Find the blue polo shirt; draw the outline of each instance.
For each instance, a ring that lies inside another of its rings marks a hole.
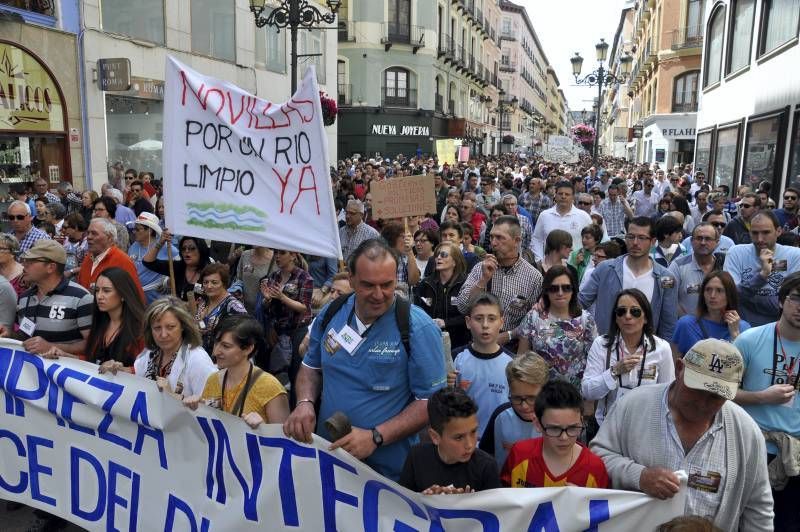
[[[800,370],[800,342],[794,342],[782,337],[782,345],[788,359],[783,356],[780,342],[774,352],[775,338],[775,322],[748,329],[740,334],[733,343],[742,353],[745,369],[741,389],[748,391],[759,391],[767,388],[773,384],[787,384],[787,374],[791,372],[793,376],[788,384],[794,384],[796,376]],[[763,431],[780,431],[796,438],[800,437],[800,399],[796,394],[790,407],[779,404],[742,405]],[[774,454],[778,453],[777,447],[770,442],[766,442],[767,452]],[[774,360],[775,355],[779,356],[776,364]]]
[[[702,317],[702,328],[695,314],[688,314],[683,316],[677,321],[674,333],[673,332],[672,342],[677,345],[680,352],[685,354],[699,341],[708,338],[713,338],[730,341],[730,333],[727,324],[715,322]],[[750,329],[750,324],[746,321],[740,319],[740,333]]]
[[[351,296],[328,324],[325,331],[321,330],[322,319],[316,319],[311,329],[309,348],[303,362],[307,366],[321,371],[324,382],[316,433],[322,437],[331,439],[323,423],[334,413],[340,411],[347,415],[354,427],[370,429],[396,416],[416,399],[426,399],[447,383],[440,329],[421,308],[411,305],[410,334],[411,357],[405,352],[396,320],[394,305],[370,326],[361,344],[351,354],[334,343],[332,354],[326,347],[326,340],[333,331],[340,331],[348,321],[351,328],[357,330],[353,313],[355,296]],[[364,461],[381,474],[397,481],[409,450],[418,441],[415,435],[402,440],[382,446]],[[327,307],[319,314],[325,315]]]

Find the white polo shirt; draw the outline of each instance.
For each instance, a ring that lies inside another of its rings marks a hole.
[[[573,242],[573,249],[579,249],[582,245],[581,231],[585,227],[591,224],[592,220],[588,213],[574,206],[564,215],[559,214],[556,205],[541,212],[536,222],[533,238],[532,250],[537,260],[541,260],[544,256],[545,241],[548,234],[555,229],[560,229],[566,231],[572,236]]]

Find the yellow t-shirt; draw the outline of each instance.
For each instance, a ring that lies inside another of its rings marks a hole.
[[[264,371],[251,386],[245,399],[242,416],[252,412],[257,412],[268,423],[272,422],[267,418],[266,407],[271,400],[280,395],[287,393],[285,389],[275,377]],[[202,395],[202,399],[214,399],[219,400],[221,396],[222,380],[225,369],[209,376],[206,382]],[[224,411],[231,413],[237,398],[244,386],[246,376],[241,382],[232,386],[229,381],[221,406]]]

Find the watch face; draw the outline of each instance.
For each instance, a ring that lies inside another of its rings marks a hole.
[[[381,434],[375,429],[372,430],[372,434],[373,442],[378,446],[379,446],[383,444],[383,438]]]

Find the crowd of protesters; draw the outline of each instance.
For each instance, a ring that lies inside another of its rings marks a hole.
[[[689,475],[685,513],[712,530],[799,530],[800,520],[793,500],[800,492],[796,449],[800,435],[800,401],[795,400],[800,372],[800,307],[799,190],[791,185],[778,197],[766,182],[755,189],[712,184],[689,164],[667,168],[610,158],[566,164],[508,154],[441,166],[436,158],[347,158],[330,170],[344,263],[325,257],[176,235],[164,226],[164,191],[152,173],[116,170],[99,194],[37,180],[31,189],[16,184],[6,215],[11,232],[0,236],[0,334],[23,341],[24,349],[47,358],[77,357],[98,363],[101,372],[128,371],[151,381],[192,409],[203,403],[244,419],[250,427],[279,422],[288,436],[307,443],[315,433],[409,489],[426,493],[462,493],[504,486],[533,488],[571,485],[637,490],[664,500],[679,491],[678,469]],[[431,175],[438,211],[397,221],[373,217],[371,183],[410,175]],[[38,527],[54,526],[54,518],[41,514]]]

